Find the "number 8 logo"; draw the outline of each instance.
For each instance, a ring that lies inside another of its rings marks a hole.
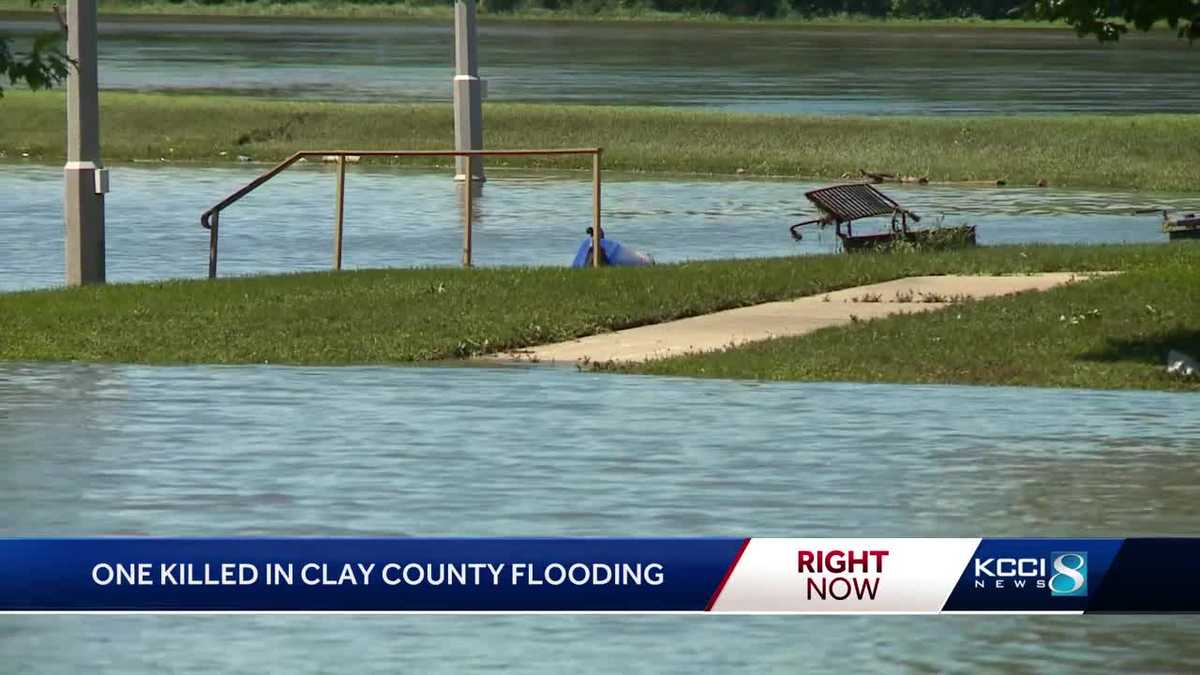
[[[1087,554],[1083,552],[1054,552],[1052,556],[1052,566],[1055,573],[1050,577],[1049,586],[1053,596],[1082,596],[1087,595]]]

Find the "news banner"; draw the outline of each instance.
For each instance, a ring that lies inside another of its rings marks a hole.
[[[1200,538],[1063,539],[775,538],[445,538],[251,538],[239,539],[161,538],[0,539],[0,613],[370,612],[645,613],[1052,613],[1075,614],[1111,612],[1172,613],[1200,611]]]

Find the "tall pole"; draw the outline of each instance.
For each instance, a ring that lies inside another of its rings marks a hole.
[[[478,75],[476,40],[476,0],[455,0],[455,60],[456,64],[453,91],[455,130],[455,149],[459,151],[470,150],[481,150],[483,146],[482,113],[481,101],[483,84]],[[464,181],[468,165],[474,181],[482,182],[484,178],[482,157],[456,157],[456,180]]]
[[[68,286],[105,282],[104,194],[107,190],[107,172],[101,165],[100,154],[97,58],[97,19],[96,0],[68,0],[68,55],[75,63],[69,67],[67,87],[67,162],[65,166],[66,280]]]

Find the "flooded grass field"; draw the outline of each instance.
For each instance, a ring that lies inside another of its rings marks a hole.
[[[611,175],[604,184],[603,210],[606,233],[663,261],[824,253],[836,250],[833,230],[816,231],[795,243],[786,228],[812,213],[802,193],[818,184],[787,180],[715,180]],[[1145,194],[1026,188],[915,186],[885,186],[887,192],[935,225],[977,224],[981,243],[1105,243],[1166,241],[1156,214],[1133,213],[1148,208],[1184,208],[1200,203],[1200,195],[1161,193]],[[260,173],[258,168],[150,167],[122,166],[112,169],[113,190],[107,197],[108,280],[125,281],[204,276],[207,272],[208,232],[199,226],[200,213]],[[460,201],[450,176],[442,172],[351,168],[347,180],[344,263],[347,268],[459,265],[462,236]],[[220,271],[225,275],[329,269],[332,263],[334,174],[330,166],[290,170],[221,215]],[[475,202],[474,259],[478,265],[568,265],[591,222],[591,184],[585,175],[495,170]],[[33,165],[8,165],[0,175],[0,192],[23,195],[20,201],[0,201],[0,237],[11,244],[0,250],[0,291],[51,286],[63,283],[63,236],[60,169]]]
[[[1200,517],[1200,425],[1195,394],[1029,388],[757,383],[601,374],[546,367],[183,367],[0,363],[0,535],[345,536],[1189,536]],[[654,673],[741,668],[758,671],[1185,672],[1200,670],[1194,624],[1179,617],[713,617],[45,616],[0,618],[0,655],[11,672],[324,672],[347,669],[441,671],[516,669],[543,674],[575,669]],[[1166,33],[1128,36],[1117,49],[1051,30],[784,28],[512,23],[482,25],[481,54],[490,100],[670,106],[801,115],[933,115],[1194,112],[1200,108],[1200,79],[1192,51]],[[442,23],[104,17],[101,23],[101,87],[110,90],[237,93],[292,99],[446,102],[450,94],[450,31]],[[820,253],[835,250],[832,231],[791,241],[786,226],[808,217],[807,181],[605,176],[604,223],[609,234],[664,261]],[[1200,208],[1200,193],[1098,192],[1062,189],[889,186],[885,191],[932,222],[977,224],[981,243],[1165,242],[1152,208]],[[261,172],[261,167],[115,166],[107,202],[108,279],[119,282],[205,275],[208,245],[199,214]],[[350,268],[457,265],[463,232],[455,188],[447,173],[353,167],[348,178],[345,261]],[[326,269],[331,264],[334,181],[330,166],[289,171],[222,215],[221,271],[227,275]],[[495,170],[476,203],[475,258],[480,265],[566,265],[590,222],[590,185],[583,174]],[[62,169],[10,161],[0,166],[0,292],[60,285],[63,279]],[[48,19],[0,18],[0,32],[28,36],[50,26]]]

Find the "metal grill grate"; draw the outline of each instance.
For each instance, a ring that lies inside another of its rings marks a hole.
[[[868,183],[831,186],[807,192],[806,197],[833,220],[839,222],[846,222],[869,217],[908,212]]]

